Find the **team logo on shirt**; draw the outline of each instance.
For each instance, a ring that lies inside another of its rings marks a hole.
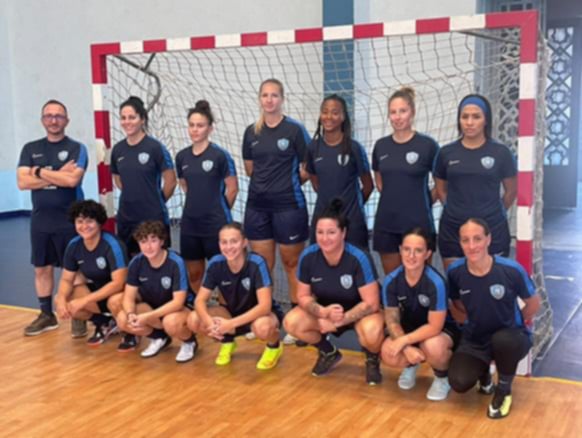
[[[164,289],[169,289],[171,286],[172,282],[170,277],[168,276],[163,276],[161,279],[161,284]]]
[[[96,259],[96,260],[97,267],[100,269],[105,269],[105,268],[107,265],[106,261],[104,257],[101,256]]]
[[[411,151],[406,154],[405,158],[408,164],[411,165],[415,164],[418,160],[419,159],[419,155],[417,152]]]
[[[418,296],[418,300],[421,306],[426,307],[427,307],[430,305],[430,301],[429,297],[423,294],[419,294]]]
[[[495,284],[491,286],[490,287],[490,292],[494,299],[500,300],[504,297],[505,293],[505,287],[501,284]]]
[[[146,152],[142,152],[138,154],[138,161],[143,165],[144,165],[149,161],[150,155]]]
[[[280,151],[284,151],[288,149],[289,145],[289,140],[285,138],[280,138],[282,139],[278,139],[277,143],[277,147],[278,147]]]
[[[493,157],[489,156],[486,156],[481,158],[481,162],[482,166],[486,169],[490,169],[494,166],[495,162],[495,160]]]
[[[350,160],[350,156],[346,154],[340,154],[339,156],[338,154],[337,160],[339,165],[344,167],[347,166]]]
[[[204,160],[202,163],[202,169],[206,172],[210,172],[212,169],[214,165],[213,161],[209,160]]]
[[[57,154],[59,160],[63,162],[68,158],[69,154],[70,153],[66,150],[63,150],[59,152],[58,155]]]
[[[244,288],[248,291],[250,290],[251,282],[249,277],[246,277],[242,279],[241,283]]]
[[[351,288],[353,284],[353,280],[352,276],[348,274],[345,274],[340,277],[340,283],[344,289],[349,289]]]

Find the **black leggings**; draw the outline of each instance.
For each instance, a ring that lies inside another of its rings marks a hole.
[[[531,341],[524,329],[516,328],[498,330],[492,337],[489,347],[461,342],[461,344],[451,359],[448,372],[449,382],[453,390],[460,393],[464,393],[475,386],[480,377],[485,376],[488,372],[491,360],[495,361],[499,374],[508,375],[515,375],[519,361],[526,355],[531,346]]]

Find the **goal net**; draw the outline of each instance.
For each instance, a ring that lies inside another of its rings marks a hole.
[[[387,98],[401,86],[412,86],[417,93],[415,129],[431,136],[443,145],[457,138],[456,112],[458,103],[464,95],[477,92],[487,96],[493,107],[493,136],[512,148],[518,159],[519,176],[518,205],[509,213],[516,257],[533,276],[544,303],[544,310],[535,322],[536,356],[551,337],[551,311],[544,288],[541,259],[541,207],[543,128],[543,58],[538,47],[537,14],[532,11],[437,19],[247,34],[102,44],[92,45],[94,94],[97,142],[101,152],[99,165],[100,193],[112,217],[117,203],[108,171],[109,148],[125,136],[120,128],[118,106],[130,95],[140,96],[149,109],[150,133],[166,145],[173,156],[190,143],[187,132],[186,111],[200,99],[208,99],[216,118],[212,140],[230,152],[236,162],[240,189],[233,211],[234,219],[243,219],[248,186],[241,155],[242,132],[258,117],[258,86],[265,78],[279,78],[285,85],[285,113],[304,123],[309,133],[314,133],[322,99],[326,94],[339,93],[349,101],[354,137],[371,153],[375,141],[390,133],[387,110]],[[178,228],[185,195],[178,189],[168,204],[170,215]],[[287,302],[286,281],[280,265],[275,272],[275,296],[280,301]],[[365,206],[369,225],[372,229],[379,194],[375,192]],[[310,211],[316,201],[313,190],[307,183],[304,188]],[[436,205],[435,216],[437,220],[441,210]]]

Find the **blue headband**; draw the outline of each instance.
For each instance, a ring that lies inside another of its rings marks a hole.
[[[470,105],[474,105],[478,106],[486,117],[490,114],[489,113],[487,105],[483,98],[482,98],[478,96],[472,96],[465,98],[461,103],[461,111],[465,106]]]

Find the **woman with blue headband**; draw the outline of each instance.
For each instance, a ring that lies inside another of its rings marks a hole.
[[[508,147],[495,141],[491,136],[492,128],[492,113],[490,104],[486,98],[477,94],[471,94],[464,97],[459,104],[457,122],[460,138],[441,149],[435,160],[434,173],[438,197],[445,206],[440,222],[438,237],[438,245],[445,269],[456,259],[463,257],[463,252],[459,243],[459,227],[471,217],[482,218],[491,229],[492,240],[489,250],[490,254],[509,256],[510,237],[506,211],[515,201],[517,193],[517,170],[515,158]],[[504,188],[500,197],[500,186]]]

